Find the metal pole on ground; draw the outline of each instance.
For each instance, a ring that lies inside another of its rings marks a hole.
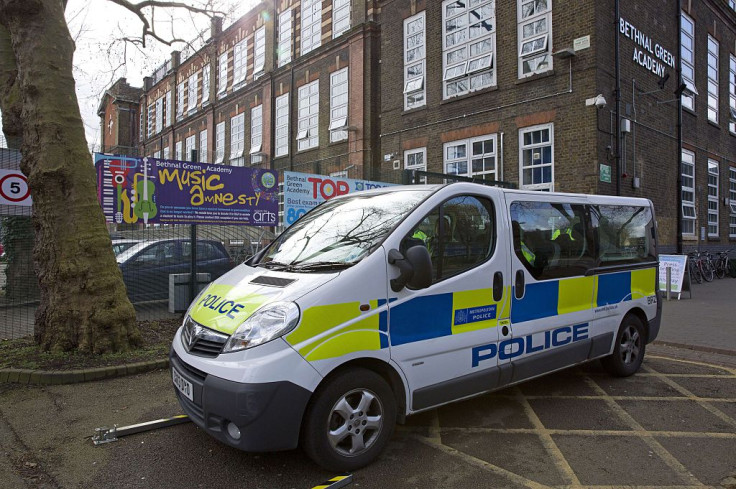
[[[191,257],[189,289],[189,298],[188,302],[191,303],[197,295],[197,228],[196,224],[191,224],[190,241],[190,249]],[[197,162],[198,158],[197,151],[192,149],[190,157],[190,162]]]

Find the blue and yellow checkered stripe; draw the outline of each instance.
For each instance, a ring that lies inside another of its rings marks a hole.
[[[517,323],[585,310],[597,307],[624,302],[654,295],[655,289],[656,268],[619,272],[586,277],[580,277],[527,284],[524,297],[520,299],[513,298],[511,317],[512,323]]]

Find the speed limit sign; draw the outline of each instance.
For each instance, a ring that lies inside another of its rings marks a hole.
[[[32,205],[29,188],[26,177],[19,171],[15,170],[0,170],[0,204],[11,205],[28,206]]]

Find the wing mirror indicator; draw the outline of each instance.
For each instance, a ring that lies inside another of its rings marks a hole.
[[[388,254],[388,263],[399,268],[400,273],[398,277],[390,280],[391,287],[394,292],[398,292],[407,286],[412,289],[423,289],[429,287],[432,282],[432,266],[430,254],[426,247],[421,245],[417,245],[410,248],[406,251],[406,255],[395,249],[390,250]]]

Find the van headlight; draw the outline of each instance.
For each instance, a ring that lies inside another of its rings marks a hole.
[[[286,334],[296,326],[300,318],[300,312],[298,306],[292,302],[274,302],[258,310],[241,324],[228,340],[221,353],[235,352],[262,344]]]

